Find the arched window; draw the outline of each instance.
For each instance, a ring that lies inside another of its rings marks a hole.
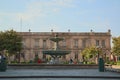
[[[78,48],[78,39],[74,39],[74,47]]]

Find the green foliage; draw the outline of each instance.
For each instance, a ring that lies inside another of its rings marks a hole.
[[[87,61],[91,62],[88,60],[93,59],[98,55],[99,52],[99,56],[102,52],[103,51],[95,47],[87,47],[89,48],[86,48],[82,51],[83,61],[85,63],[89,62]]]
[[[22,45],[21,40],[22,42],[22,37],[18,35],[16,31],[12,30],[8,30],[4,32],[0,32],[0,51],[8,50],[6,51],[10,54],[9,55],[17,54],[17,52],[18,52],[22,49]]]
[[[111,62],[108,64],[114,65],[118,64],[117,63],[113,61],[109,61]]]
[[[119,61],[115,64],[120,65],[120,61]]]
[[[68,63],[70,62],[66,61],[62,64],[70,64]]]
[[[35,55],[34,62],[37,63],[39,59],[38,55]]]
[[[113,46],[112,50],[114,55],[119,56],[120,56],[120,36],[118,37],[111,38],[113,39],[113,43],[112,41],[113,44]]]
[[[13,64],[17,64],[20,63],[16,60],[10,62]]]

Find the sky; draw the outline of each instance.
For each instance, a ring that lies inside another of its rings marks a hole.
[[[119,31],[120,33],[120,0],[0,0],[0,31],[4,31],[6,30],[13,29],[17,31],[28,32],[30,28],[31,30],[31,32],[50,32],[52,28],[54,32],[66,32],[70,29],[71,32],[88,32],[92,29],[95,32],[107,32],[109,28],[110,29],[111,29],[112,36],[120,36]]]

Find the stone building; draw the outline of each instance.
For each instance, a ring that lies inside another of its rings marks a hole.
[[[55,33],[56,34],[60,35],[58,36],[64,38],[64,40],[59,42],[59,48],[63,49],[64,50],[70,50],[71,52],[71,53],[63,57],[66,58],[68,61],[70,58],[79,60],[80,62],[81,58],[81,52],[84,48],[92,46],[101,46],[103,51],[107,58],[108,57],[110,56],[111,44],[111,32],[109,29],[108,32],[93,32],[92,30],[89,32],[69,32],[71,31],[65,32],[56,32],[50,31],[52,32],[30,32],[32,31],[26,32],[19,32],[20,34],[23,38],[23,49],[22,53],[24,53],[26,61],[33,60],[35,57],[35,55],[38,55],[40,59],[45,59],[51,56],[45,55],[41,52],[44,50],[48,50],[52,49],[54,44],[53,42],[49,40],[50,37],[54,37]]]

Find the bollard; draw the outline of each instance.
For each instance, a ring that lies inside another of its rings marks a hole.
[[[5,72],[7,68],[7,66],[6,59],[4,58],[2,58],[0,64],[0,72]]]
[[[104,62],[103,58],[99,58],[99,72],[104,72],[105,68],[104,70]]]

